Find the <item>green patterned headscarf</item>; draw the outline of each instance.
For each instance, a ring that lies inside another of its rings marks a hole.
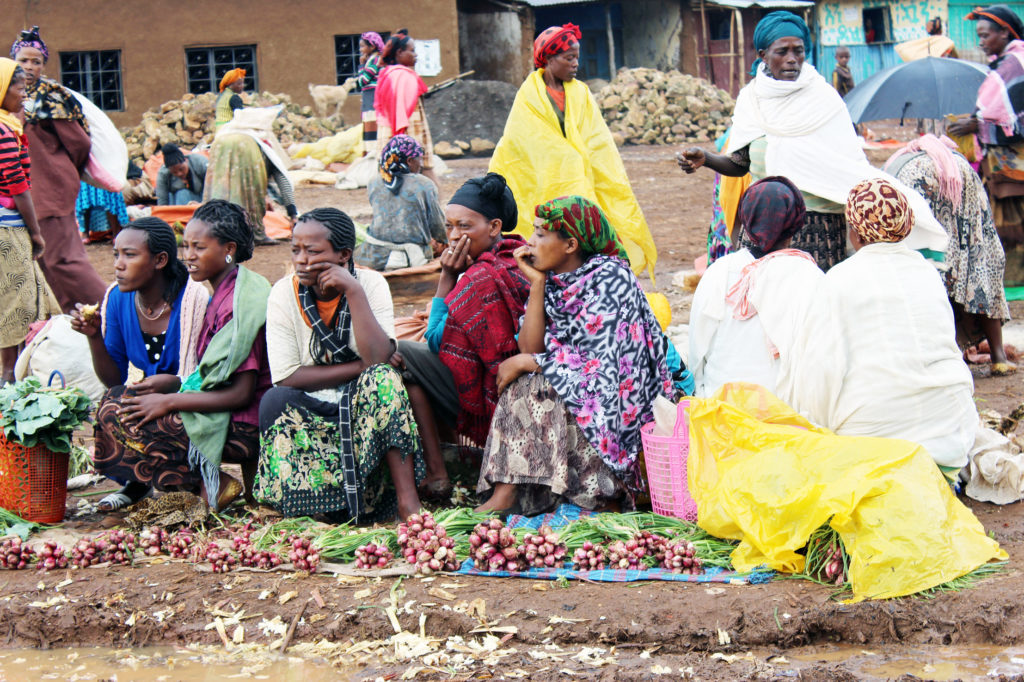
[[[583,251],[588,254],[598,253],[618,257],[628,263],[628,256],[614,229],[610,224],[599,206],[584,197],[578,196],[566,196],[557,198],[536,206],[535,215],[545,222],[544,228],[550,231],[563,230],[578,241]]]

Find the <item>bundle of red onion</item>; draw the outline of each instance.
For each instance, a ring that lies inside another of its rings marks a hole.
[[[103,560],[100,556],[96,545],[94,539],[83,539],[76,542],[71,551],[71,564],[76,567],[83,568],[99,563]]]
[[[655,564],[660,564],[664,559],[666,548],[669,543],[668,539],[662,536],[643,530],[636,534],[633,539],[636,541],[638,545],[644,548],[646,557],[652,557]],[[650,562],[649,558],[646,562]]]
[[[573,556],[573,568],[576,570],[600,570],[605,568],[605,548],[599,543],[596,544],[590,541],[585,541],[580,548],[577,549]]]
[[[143,529],[139,534],[137,540],[138,548],[147,556],[157,556],[164,552],[167,543],[169,538],[168,533],[164,529],[157,526],[154,526],[148,529]]]
[[[263,569],[270,569],[281,565],[284,561],[279,554],[266,550],[258,550],[250,544],[242,547],[239,557],[242,566]]]
[[[188,558],[192,552],[193,546],[195,542],[195,536],[191,529],[184,528],[171,535],[167,542],[167,550],[171,557],[176,558]]]
[[[25,569],[31,561],[35,552],[17,536],[13,536],[5,539],[0,544],[0,567],[8,569]]]
[[[232,537],[232,546],[234,550],[239,551],[251,546],[252,544],[251,536],[253,532],[252,525],[248,523],[233,534]]]
[[[413,564],[417,572],[427,575],[439,571],[455,571],[459,567],[454,548],[455,540],[449,537],[445,528],[437,524],[432,514],[428,512],[411,514],[405,523],[399,525],[397,533],[398,544],[406,560]]]
[[[320,556],[318,551],[310,546],[310,541],[306,538],[297,535],[293,535],[287,540],[291,546],[289,553],[289,559],[297,570],[305,571],[310,573],[315,572],[320,561]]]
[[[63,547],[52,541],[45,541],[38,552],[38,568],[42,571],[64,568],[68,567],[68,559],[66,551]]]
[[[644,568],[642,560],[646,553],[646,545],[640,545],[634,538],[626,541],[613,541],[606,546],[607,560],[607,567],[612,569],[633,570]]]
[[[393,554],[385,543],[378,543],[370,542],[361,546],[355,550],[355,554],[356,558],[355,563],[356,568],[365,569],[375,569],[384,568],[389,565],[393,558]]]
[[[211,543],[200,556],[200,558],[210,561],[214,573],[225,573],[231,570],[237,562],[235,556],[227,549]]]
[[[511,529],[507,528],[501,520],[495,518],[483,523],[477,524],[468,538],[471,548],[471,557],[477,570],[500,571],[521,571],[526,569],[526,562],[516,542],[516,538]]]
[[[136,549],[136,538],[133,534],[120,529],[105,531],[95,538],[93,542],[97,550],[96,554],[102,562],[109,562],[113,564],[129,564]]]
[[[662,562],[662,567],[676,573],[698,575],[704,572],[701,560],[696,555],[696,549],[692,543],[684,539],[670,541],[666,548],[666,552]]]
[[[824,574],[825,580],[834,582],[835,585],[840,586],[846,582],[846,578],[841,548],[834,543],[830,543],[827,550],[830,555],[824,568]]]
[[[559,566],[563,564],[567,549],[565,545],[559,538],[547,525],[542,525],[537,534],[528,534],[524,536],[522,545],[518,548],[528,566],[540,568]]]

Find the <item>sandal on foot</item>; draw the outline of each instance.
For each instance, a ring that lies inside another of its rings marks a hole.
[[[1007,362],[1003,362],[999,363],[993,363],[991,369],[991,376],[1006,376],[1014,373],[1018,370],[1017,365]]]
[[[217,512],[222,511],[235,501],[244,491],[244,487],[241,482],[234,478],[230,478],[230,481],[224,486],[222,486],[217,498]]]
[[[121,489],[102,498],[97,505],[98,511],[107,512],[116,511],[136,503],[145,497],[151,491],[142,484],[130,483],[121,488]]]
[[[454,487],[450,479],[439,479],[423,484],[417,488],[419,499],[434,502],[449,502],[453,491]]]

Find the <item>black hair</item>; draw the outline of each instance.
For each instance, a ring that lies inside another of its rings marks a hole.
[[[348,215],[339,209],[331,207],[314,208],[298,217],[297,223],[309,221],[318,222],[328,230],[328,239],[334,251],[340,251],[344,249],[354,250],[356,243],[356,232],[354,223]],[[349,258],[348,269],[353,270],[353,259]]]
[[[203,221],[210,226],[211,233],[222,245],[231,242],[236,244],[235,262],[240,263],[245,262],[252,257],[254,249],[254,229],[251,219],[242,207],[229,201],[218,199],[212,199],[202,204],[195,210],[192,219]]]
[[[23,68],[18,64],[13,71],[9,81],[9,84],[20,78],[23,78],[27,75]]]
[[[406,49],[413,40],[408,34],[407,29],[399,29],[401,30],[390,36],[381,55],[381,63],[385,65],[393,65],[397,63],[397,56],[400,51]]]
[[[147,248],[153,256],[163,253],[167,255],[167,263],[163,270],[165,285],[163,298],[168,304],[173,304],[186,283],[189,276],[186,268],[178,256],[178,247],[175,233],[172,227],[162,219],[155,217],[143,217],[130,222],[123,228],[145,232]]]

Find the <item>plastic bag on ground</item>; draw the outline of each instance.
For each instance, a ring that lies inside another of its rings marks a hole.
[[[831,525],[841,536],[851,559],[850,576],[855,600],[889,598],[920,592],[963,575],[992,559],[1007,559],[1006,553],[991,539],[973,513],[957,500],[927,451],[908,440],[839,436],[810,423],[762,387],[750,384],[727,384],[711,399],[690,398],[689,490],[697,502],[699,525],[714,536],[742,541],[731,557],[738,572],[762,565],[783,572],[802,572],[805,558],[796,551],[805,546],[811,533],[831,518]]]

